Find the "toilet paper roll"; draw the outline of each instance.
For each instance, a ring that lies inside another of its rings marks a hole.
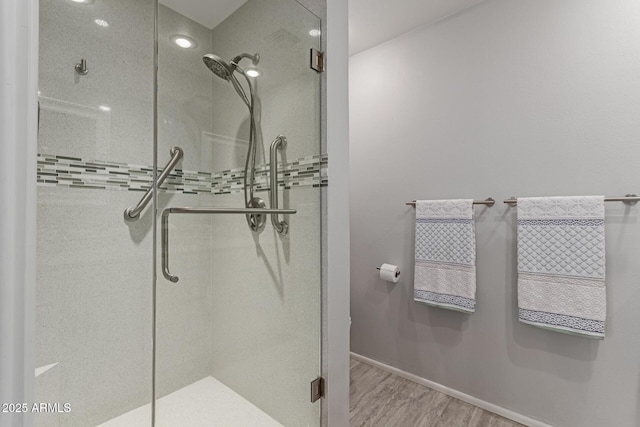
[[[398,266],[384,263],[380,268],[380,278],[383,280],[395,283],[397,283],[399,279],[400,271]]]

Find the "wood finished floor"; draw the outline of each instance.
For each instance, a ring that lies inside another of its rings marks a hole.
[[[350,368],[351,377],[350,384],[350,423],[352,427],[364,426],[397,427],[514,427],[522,425],[431,389],[352,358],[351,357]]]

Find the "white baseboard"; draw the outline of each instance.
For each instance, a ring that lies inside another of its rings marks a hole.
[[[553,427],[553,426],[488,402],[479,399],[469,395],[407,372],[355,353],[351,352],[351,356],[356,359],[363,362],[374,366],[401,377],[435,390],[447,395],[501,416],[530,427]]]

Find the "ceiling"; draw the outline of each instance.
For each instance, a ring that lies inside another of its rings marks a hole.
[[[349,54],[353,55],[382,43],[423,25],[434,22],[482,2],[483,0],[349,0]],[[248,0],[215,0],[211,1],[195,0],[159,0],[162,4],[210,29],[214,28]]]
[[[246,2],[248,0],[215,0],[211,1],[193,0],[160,0],[160,3],[210,29],[215,27]]]
[[[461,11],[476,4],[480,3],[485,0],[398,0],[394,1],[384,0],[349,0],[349,54],[353,55],[387,41],[418,27],[438,20]]]

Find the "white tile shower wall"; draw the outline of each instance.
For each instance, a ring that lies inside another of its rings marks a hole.
[[[152,99],[153,55],[153,2],[149,0],[134,1],[120,0],[82,4],[69,1],[41,0],[40,5],[40,94],[47,99],[41,102],[41,126],[39,140],[39,153],[74,155],[78,157],[147,164],[151,158],[153,121]],[[83,77],[76,74],[74,67],[82,58],[87,61],[88,74]],[[104,28],[95,23],[96,18],[104,20],[110,25]]]
[[[210,257],[213,240],[213,219],[208,216],[187,216],[173,215],[170,222],[170,259],[172,272],[180,277],[180,281],[176,284],[168,282],[158,270],[156,304],[156,388],[158,398],[210,375],[212,342],[211,337],[212,296],[210,290],[213,268]],[[158,199],[158,211],[170,206],[208,206],[212,204],[209,196],[201,196],[161,193]],[[160,251],[158,251],[158,269],[161,267]]]
[[[141,192],[80,189],[58,185],[38,188],[38,269],[37,322],[38,366],[60,362],[37,378],[36,390],[39,402],[71,402],[71,414],[37,415],[37,426],[92,426],[151,401],[152,320],[152,242],[150,206],[138,222],[127,224],[122,219],[123,209],[138,202]],[[41,113],[39,153],[150,166],[153,158],[152,58],[153,46],[153,2],[120,0],[82,4],[64,1],[41,0]],[[210,251],[210,219],[191,220],[171,242],[175,267],[184,269],[182,288],[159,287],[157,365],[161,373],[157,383],[159,396],[210,375],[210,263],[202,254]],[[199,49],[207,51],[211,32],[161,5],[160,76],[160,120],[159,163],[165,163],[170,146],[179,145],[185,149],[185,157],[178,167],[200,170],[208,160],[202,156],[202,133],[210,130],[211,76],[187,65],[201,63]],[[168,194],[160,197],[159,207],[172,204],[197,206],[210,203],[194,195]],[[169,43],[171,33],[187,34],[198,41],[196,49],[184,51]],[[85,57],[90,73],[78,77],[73,66]],[[72,176],[70,163],[57,177]],[[96,26],[95,19],[105,19],[109,27]]]
[[[202,57],[211,51],[211,30],[192,21],[164,6],[160,6],[159,14],[158,99],[158,161],[161,167],[169,160],[169,149],[176,145],[183,148],[186,153],[181,167],[186,170],[205,171],[216,171],[212,167],[215,153],[211,149],[207,136],[212,130],[212,107],[213,101],[211,86],[213,75],[203,63]],[[193,40],[193,47],[186,49],[178,47],[171,39],[177,36],[186,36]]]
[[[153,167],[149,165],[135,165],[97,160],[87,160],[67,156],[53,155],[38,155],[37,166],[37,182],[39,186],[67,186],[77,188],[88,188],[144,192],[150,187],[153,180]],[[192,194],[224,194],[243,192],[244,173],[243,169],[233,169],[212,173],[186,170],[176,168],[167,175],[163,184],[159,187],[162,192]],[[297,159],[288,163],[278,163],[278,187],[286,189],[301,186],[316,186],[326,185],[328,181],[327,172],[328,157],[316,155]],[[262,193],[270,188],[269,165],[263,165],[255,169],[255,190]]]
[[[470,198],[591,194],[615,196],[638,191],[639,136],[640,60],[638,55],[640,3],[634,0],[618,0],[611,2],[494,0],[428,27],[424,27],[350,58],[351,141],[352,351],[499,406],[559,426],[637,426],[639,422],[638,297],[640,238],[640,208],[609,202],[606,208],[608,307],[607,337],[600,342],[529,327],[518,322],[516,292],[516,211],[499,202],[494,208],[475,207],[478,263],[477,312],[469,317],[412,302],[414,209],[404,203],[417,198]],[[403,278],[394,287],[378,280],[374,267],[387,260],[400,266]]]
[[[263,233],[251,235],[243,217],[219,217],[214,221],[213,280],[213,352],[212,375],[217,378],[284,425],[319,425],[320,406],[309,402],[309,382],[320,374],[321,268],[321,194],[317,188],[293,188],[281,194],[281,206],[295,208],[299,213],[289,216],[290,232],[284,239],[275,233],[269,221]],[[213,30],[213,53],[229,59],[242,52],[259,53],[262,76],[256,79],[259,136],[258,163],[268,163],[269,145],[278,134],[286,135],[288,143],[282,159],[291,163],[294,159],[318,154],[320,149],[320,78],[309,67],[309,48],[319,46],[319,38],[309,35],[310,29],[319,28],[320,21],[289,1],[249,1]],[[227,102],[214,102],[214,126],[216,133],[243,140],[248,140],[248,111],[229,84],[216,78],[213,88],[215,97]],[[230,157],[220,159],[223,169],[243,167],[244,154]],[[242,196],[233,194],[216,197],[225,206],[240,206]]]
[[[310,48],[319,48],[319,38],[309,35],[310,29],[319,29],[320,21],[294,2],[286,0],[272,0],[264,2],[252,1],[246,3],[213,30],[213,53],[227,59],[244,52],[261,54],[259,68],[263,74],[254,80],[257,93],[256,114],[259,140],[257,154],[257,164],[269,163],[269,146],[277,135],[283,134],[289,139],[284,159],[293,159],[318,154],[319,148],[318,136],[320,129],[320,81],[316,72],[309,68]],[[213,87],[214,96],[217,100],[213,105],[213,123],[216,134],[243,141],[249,141],[248,111],[230,84],[220,79],[215,79]],[[219,166],[215,170],[244,167],[245,152],[231,153],[229,158],[218,157]],[[244,60],[241,65],[249,66],[252,62]],[[243,31],[248,27],[252,31]]]
[[[206,377],[211,368],[211,306],[210,279],[212,272],[208,254],[211,250],[211,238],[212,217],[174,217],[171,222],[171,266],[180,272],[181,281],[177,285],[166,281],[160,272],[161,252],[158,246],[156,312],[156,389],[158,398]],[[161,168],[168,159],[170,147],[181,146],[186,154],[178,167],[185,171],[211,171],[212,152],[208,151],[207,141],[203,136],[212,130],[211,107],[213,101],[211,89],[212,76],[200,59],[211,49],[211,31],[162,5],[159,10],[158,127],[158,161]],[[159,212],[167,206],[211,206],[211,194],[191,195],[172,194],[168,179],[167,186],[168,192],[162,192],[158,199]],[[195,43],[191,49],[180,48],[171,39],[176,36],[187,36]],[[188,183],[184,172],[183,182]],[[184,185],[172,188],[189,188]]]
[[[67,414],[38,414],[36,421],[38,426],[85,426],[94,425],[151,400],[151,331],[151,240],[150,236],[151,218],[147,213],[133,227],[124,226],[120,207],[129,205],[138,197],[136,193],[57,187],[40,187],[38,191],[37,326],[37,366],[59,363],[36,378],[36,397],[39,402],[70,402],[72,411]]]
[[[320,372],[320,316],[321,302],[319,221],[320,217],[320,199],[318,189],[305,187],[287,191],[282,206],[297,209],[297,214],[288,216],[290,231],[283,239],[277,234],[269,222],[262,234],[251,234],[243,216],[219,216],[215,218],[213,228],[214,241],[211,256],[213,267],[212,291],[213,295],[212,324],[213,332],[212,375],[284,425],[318,425],[320,406],[309,401],[309,384]],[[242,194],[217,196],[218,206],[237,207],[242,203]]]

